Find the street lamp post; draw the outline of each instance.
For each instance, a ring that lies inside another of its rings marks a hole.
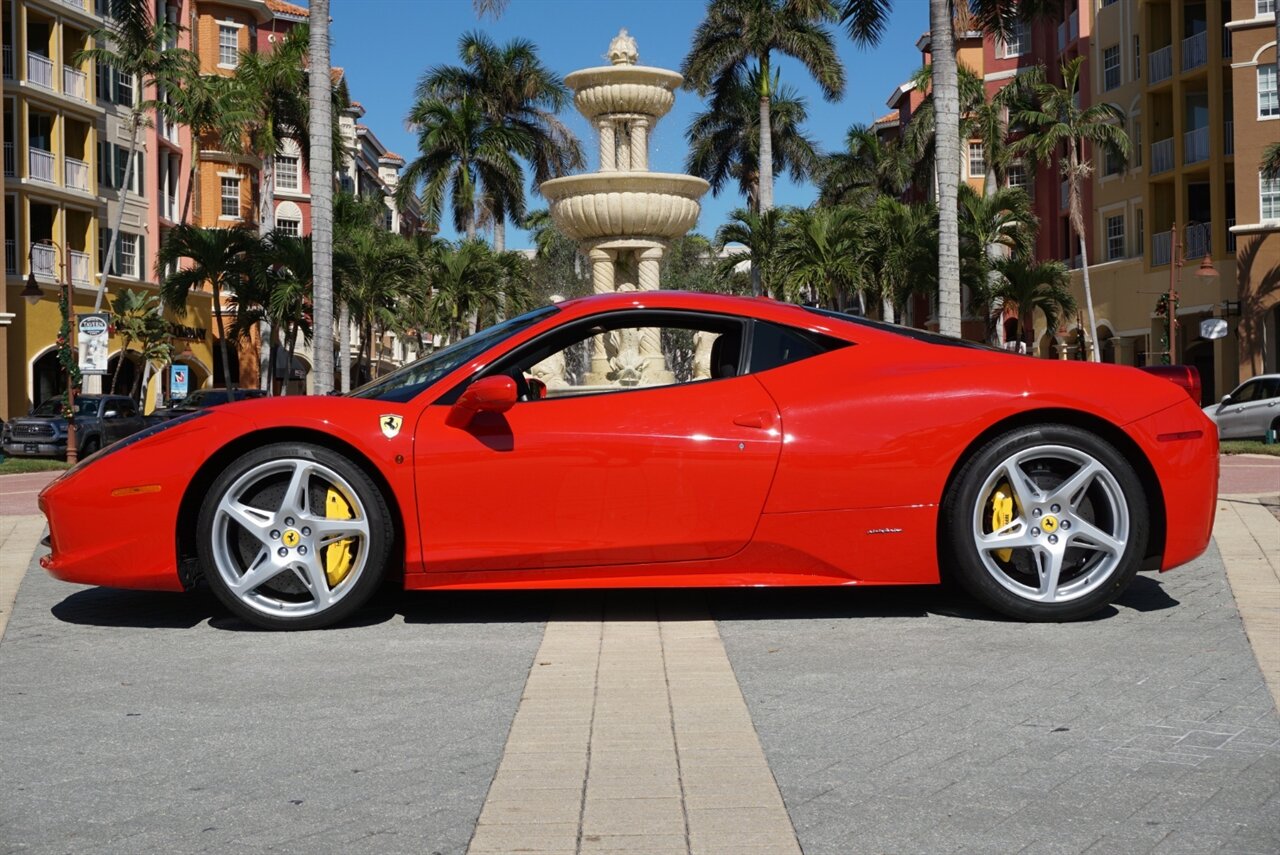
[[[1175,221],[1171,226],[1171,245],[1170,276],[1167,300],[1169,364],[1177,364],[1176,336],[1177,332],[1176,307],[1176,288],[1180,275],[1180,271],[1185,262],[1182,255],[1183,245],[1180,232]],[[1211,260],[1211,248],[1207,245],[1196,275],[1203,279],[1211,279],[1217,276],[1217,272]],[[1201,225],[1194,222],[1187,225]]]
[[[71,350],[73,360],[78,358],[75,354],[74,344],[75,338],[75,325],[72,321],[72,290],[69,274],[71,269],[69,252],[64,254],[62,247],[51,239],[44,239],[41,243],[55,248],[61,270],[59,286],[61,299],[61,316],[68,329],[67,347]],[[67,439],[66,462],[70,464],[76,464],[78,457],[75,426],[75,379],[71,364],[64,365],[67,376],[67,403],[69,414],[67,418]],[[20,294],[30,306],[38,302],[42,294],[34,273],[33,252],[36,244],[32,244],[28,253],[29,273],[26,286]]]

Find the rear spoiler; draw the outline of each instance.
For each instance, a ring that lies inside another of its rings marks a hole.
[[[1195,367],[1187,365],[1161,365],[1157,366],[1145,366],[1139,369],[1164,378],[1183,388],[1198,406],[1202,406],[1201,395],[1201,381],[1199,373]]]

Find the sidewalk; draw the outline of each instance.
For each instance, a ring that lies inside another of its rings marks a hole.
[[[53,471],[0,476],[0,639],[2,639],[17,592],[32,555],[44,533],[45,523],[43,516],[39,513],[36,500],[40,490],[60,473]]]

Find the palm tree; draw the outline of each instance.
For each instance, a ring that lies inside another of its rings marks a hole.
[[[163,306],[184,315],[191,290],[211,287],[214,316],[219,338],[224,377],[228,389],[234,389],[228,353],[229,345],[223,315],[223,293],[234,294],[241,285],[248,270],[248,260],[259,247],[256,235],[244,229],[201,228],[188,225],[180,225],[170,231],[157,256],[157,271],[172,270],[163,280],[159,289]],[[190,260],[190,266],[179,270],[177,262],[182,259]]]
[[[177,117],[169,104],[159,99],[138,97],[149,87],[159,90],[181,88],[182,84],[198,74],[198,64],[191,51],[168,47],[175,42],[180,29],[176,24],[155,18],[154,3],[143,0],[110,0],[111,22],[109,26],[93,30],[90,34],[98,46],[79,51],[75,57],[75,62],[93,61],[135,81],[137,95],[131,108],[129,122],[129,148],[117,212],[109,236],[93,311],[99,311],[105,294],[108,271],[112,268],[122,220],[135,167],[139,131],[148,121],[148,113],[155,111],[171,120]]]
[[[737,69],[732,82],[716,90],[708,110],[694,115],[685,135],[691,149],[685,163],[686,171],[709,181],[713,195],[718,196],[732,178],[750,210],[759,210],[760,152],[759,68]],[[768,88],[771,92],[770,117],[772,135],[773,173],[787,173],[798,183],[814,172],[820,160],[816,142],[804,133],[801,126],[807,119],[806,101],[793,86],[781,84],[775,71],[775,78]]]
[[[821,300],[839,311],[846,311],[851,294],[857,293],[860,307],[865,314],[863,266],[865,222],[860,209],[848,206],[817,207],[795,211],[789,216],[778,258],[787,272],[787,299],[798,302],[803,298]]]
[[[333,306],[334,302],[333,223],[333,149],[335,133],[332,112],[333,89],[330,74],[329,25],[329,0],[311,0],[309,11],[308,89],[309,93],[309,160],[311,173],[323,178],[311,184],[312,206],[313,294],[315,371],[313,387],[318,394],[326,394],[334,388]]]
[[[405,169],[397,191],[403,197],[416,192],[422,184],[421,198],[428,221],[440,222],[447,195],[455,228],[473,240],[479,223],[481,205],[484,199],[502,199],[509,205],[518,198],[523,206],[523,171],[517,158],[532,156],[535,146],[530,135],[521,130],[490,121],[476,96],[466,94],[454,101],[432,98],[417,100],[407,119],[418,132],[418,156]]]
[[[1038,309],[1045,317],[1047,330],[1051,333],[1057,327],[1059,318],[1076,310],[1069,286],[1070,275],[1067,267],[1059,261],[1037,262],[1025,257],[1004,258],[996,262],[997,280],[992,295],[994,299],[994,313],[1002,317],[1007,306],[1017,310],[1022,329],[1022,338],[1029,352],[1034,352],[1034,314]]]
[[[744,261],[750,261],[752,290],[757,296],[762,293],[781,299],[785,278],[779,254],[785,220],[790,213],[789,209],[768,209],[757,212],[739,208],[730,213],[731,219],[717,231],[715,241],[721,251],[730,243],[743,244],[748,251],[725,256],[718,264],[718,273],[722,280],[731,281],[737,279],[736,268]]]
[[[1280,142],[1276,142],[1269,145],[1264,149],[1261,161],[1261,170],[1265,178],[1271,179],[1280,178]]]
[[[443,331],[447,341],[462,337],[466,325],[474,324],[476,318],[486,311],[496,310],[499,303],[499,291],[502,272],[501,266],[487,246],[479,241],[473,239],[441,247],[429,261],[429,278],[432,288],[428,304],[428,319],[432,329]]]
[[[953,0],[930,0],[931,59],[933,67],[933,95],[936,103],[935,130],[936,185],[939,221],[938,242],[938,320],[940,334],[957,337],[961,335],[959,240],[957,197],[960,180],[960,110],[957,63],[953,27]]]
[[[197,73],[185,78],[181,86],[168,89],[169,104],[176,123],[186,126],[190,130],[191,146],[187,189],[180,218],[180,223],[187,224],[192,206],[198,206],[199,183],[196,179],[197,167],[200,161],[200,149],[206,140],[213,142],[222,151],[236,151],[242,143],[242,132],[250,118],[232,78],[219,75],[202,75]]]
[[[829,205],[854,204],[871,204],[877,196],[900,198],[911,184],[916,170],[914,159],[904,143],[897,140],[884,141],[873,129],[855,123],[846,133],[845,150],[826,155],[817,171],[820,204]]]
[[[833,102],[842,96],[845,83],[844,70],[825,22],[836,19],[837,9],[829,0],[709,0],[706,16],[695,32],[691,47],[682,67],[686,87],[704,96],[713,91],[721,92],[739,84],[741,75],[754,64],[756,70],[759,140],[759,211],[767,211],[773,208],[773,139],[771,105],[774,76],[771,61],[774,52],[790,56],[807,67],[826,99]]]
[[[1080,69],[1085,57],[1075,57],[1062,65],[1063,86],[1059,87],[1045,79],[1042,67],[1033,70],[1029,83],[1037,103],[1026,106],[1017,113],[1016,120],[1029,134],[1013,144],[1014,151],[1030,153],[1040,162],[1047,164],[1057,160],[1068,186],[1069,218],[1079,242],[1084,292],[1094,361],[1099,361],[1097,326],[1091,290],[1081,187],[1093,170],[1092,160],[1086,156],[1085,143],[1105,151],[1123,163],[1129,156],[1131,145],[1124,128],[1125,113],[1113,104],[1101,102],[1082,109],[1076,102]]]
[[[980,195],[966,183],[959,186],[959,220],[962,266],[962,281],[969,287],[971,311],[988,318],[987,340],[997,344],[1001,328],[991,318],[992,293],[995,288],[996,271],[994,266],[998,260],[1013,256],[1028,257],[1033,253],[1038,224],[1028,196],[1019,188],[1000,188],[991,195]]]
[[[880,197],[870,210],[866,236],[862,242],[866,278],[879,294],[882,306],[882,319],[891,323],[895,321],[895,311],[912,292],[923,293],[932,292],[937,287],[938,211],[933,204],[906,204],[888,197]]]
[[[517,131],[529,137],[527,160],[531,166],[535,185],[582,167],[585,163],[580,142],[555,114],[571,102],[570,92],[560,77],[545,67],[537,55],[536,44],[526,39],[516,38],[499,47],[484,33],[472,32],[463,35],[458,43],[462,66],[437,66],[428,70],[418,84],[417,97],[421,102],[437,99],[456,104],[469,96],[475,99],[489,123]],[[485,210],[494,227],[494,248],[497,253],[505,251],[505,226],[508,216],[517,221],[524,216],[523,183],[517,197],[507,198],[500,193],[485,200]],[[505,185],[499,185],[494,191],[502,191]]]
[[[158,298],[144,290],[124,289],[115,295],[110,304],[112,326],[121,340],[121,350],[108,389],[113,392],[117,390],[121,367],[126,359],[133,343],[143,341],[147,336],[150,315],[157,314]]]
[[[343,302],[349,306],[351,320],[361,332],[361,350],[357,364],[357,372],[372,376],[375,359],[375,345],[382,332],[396,327],[402,303],[415,303],[426,299],[422,287],[422,268],[418,255],[409,241],[401,235],[374,228],[354,231],[344,236],[341,249],[342,263],[338,268],[338,290]],[[365,369],[362,373],[359,360],[364,360]]]
[[[313,254],[311,238],[271,231],[246,258],[248,275],[228,301],[236,310],[236,318],[232,328],[232,338],[246,336],[264,320],[269,326],[267,377],[267,392],[274,395],[274,380],[278,372],[277,361],[281,351],[287,352],[286,373],[291,370],[300,333],[306,341],[311,339],[311,309]],[[281,386],[281,394],[287,394],[287,381]]]
[[[338,362],[336,368],[339,391],[346,392],[351,389],[350,358],[350,332],[352,320],[347,295],[347,284],[351,277],[351,269],[354,264],[350,245],[357,234],[383,230],[382,223],[386,203],[383,199],[372,196],[360,196],[348,191],[340,191],[335,195],[333,209],[333,244],[334,296],[338,306]]]

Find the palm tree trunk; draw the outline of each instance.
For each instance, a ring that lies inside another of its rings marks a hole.
[[[117,386],[121,366],[129,349],[130,339],[124,337],[121,350],[118,356],[115,368],[112,374],[109,390],[113,394]]]
[[[276,395],[275,384],[275,369],[276,361],[275,346],[278,340],[282,344],[282,335],[275,329],[276,323],[264,315],[259,324],[260,350],[259,355],[260,387],[270,396]],[[274,228],[274,156],[269,151],[263,159],[260,175],[259,223],[258,228],[259,238],[264,237]]]
[[[287,358],[285,376],[281,389],[281,396],[287,396],[289,383],[292,376],[292,367],[295,359],[297,338],[298,334],[298,326],[295,322],[291,327],[288,334]]]
[[[125,171],[115,218],[108,236],[108,244],[100,277],[100,283],[94,306],[94,312],[100,311],[106,289],[108,272],[114,263],[116,246],[122,223],[134,171],[134,165],[138,144],[138,132],[142,123],[142,116],[139,110],[135,107],[132,112],[130,124],[131,132]]]
[[[220,345],[220,355],[224,373],[224,383],[229,391],[228,400],[232,400],[234,396],[235,384],[232,379],[230,368],[230,361],[227,353],[229,344],[227,340],[222,310],[221,291],[219,286],[215,280],[212,284],[214,314]]]
[[[191,144],[190,161],[187,192],[184,197],[184,203],[181,215],[180,225],[187,225],[190,212],[195,200],[198,182],[196,178],[197,168],[200,157],[200,145],[195,129],[191,129]]]
[[[761,212],[774,208],[773,189],[773,164],[770,92],[770,65],[768,53],[759,57],[761,86],[759,97],[760,146],[759,159],[759,207]]]
[[[316,359],[314,389],[317,394],[328,394],[334,387],[333,304],[333,166],[332,86],[330,72],[329,27],[330,0],[311,0],[309,8],[309,64],[310,154],[311,174],[320,178],[312,182],[313,317],[313,340]]]
[[[895,308],[893,300],[887,294],[882,297],[882,320],[886,323],[895,323]]]
[[[338,335],[339,341],[338,366],[340,385],[340,390],[344,393],[351,391],[350,336],[350,313],[349,304],[345,301],[341,301],[339,311],[339,326]]]
[[[939,215],[939,300],[938,311],[939,333],[959,338],[961,333],[960,312],[960,283],[957,198],[960,175],[959,103],[957,63],[953,35],[952,0],[930,0],[930,14],[936,131],[936,151]]]
[[[1080,249],[1082,280],[1088,319],[1090,341],[1085,345],[1092,350],[1091,361],[1100,362],[1100,354],[1097,346],[1098,340],[1097,325],[1091,288],[1083,215],[1081,207],[1080,179],[1078,169],[1077,141],[1071,140],[1069,144],[1070,157],[1069,194],[1070,217],[1072,226],[1076,231]],[[1174,312],[1172,305],[1169,311]]]
[[[493,248],[496,255],[505,252],[505,212],[499,210],[495,215]],[[506,297],[504,291],[500,289],[497,301],[495,322],[505,321]],[[505,275],[503,278],[505,283]]]

